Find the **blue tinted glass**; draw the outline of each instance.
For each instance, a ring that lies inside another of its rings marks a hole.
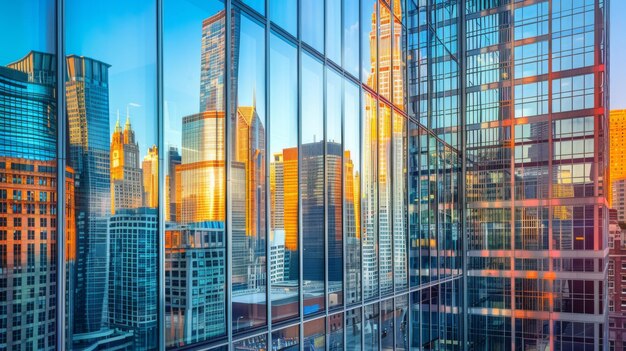
[[[271,21],[278,25],[291,34],[297,37],[297,5],[298,1],[290,0],[271,0],[270,3],[270,17]]]
[[[262,15],[266,14],[265,13],[265,0],[242,0],[243,2],[244,3],[251,7]]]
[[[300,6],[301,32],[301,39],[318,51],[324,53],[324,0],[301,0]]]
[[[343,0],[343,67],[349,73],[358,78],[359,74],[360,55],[359,48],[359,0]]]
[[[326,7],[326,39],[327,57],[339,64],[341,63],[341,13],[342,1],[338,0],[327,0]]]

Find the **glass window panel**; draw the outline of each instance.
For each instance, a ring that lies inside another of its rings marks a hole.
[[[342,51],[341,47],[342,43],[342,38],[341,34],[342,28],[341,22],[342,18],[342,0],[326,0],[326,56],[330,59],[339,64],[341,64],[341,55]],[[348,10],[353,12],[358,14],[358,8],[353,8]]]
[[[347,305],[361,300],[361,275],[362,271],[361,260],[361,181],[360,126],[359,87],[350,81],[345,80],[344,87],[344,123],[346,127],[344,131],[345,138],[343,156],[344,186],[344,221],[346,262],[345,267],[346,272],[345,293]]]
[[[419,222],[420,216],[420,171],[419,164],[421,156],[419,147],[420,135],[420,129],[417,123],[409,121],[409,136],[408,181],[409,190],[408,197],[408,209],[409,239],[409,252],[410,256],[409,260],[410,282],[411,287],[419,285],[420,281],[420,226]]]
[[[324,202],[324,100],[323,96],[324,86],[324,73],[323,64],[307,54],[302,54],[302,95],[301,130],[300,189],[302,218],[303,266],[307,268],[303,270],[304,314],[314,313],[324,309],[325,305],[325,276],[324,213],[325,209]]]
[[[4,350],[21,350],[37,344],[39,349],[56,349],[56,311],[64,306],[56,306],[58,287],[56,283],[57,269],[57,144],[58,122],[57,89],[57,69],[55,1],[3,2],[0,20],[2,49],[0,53],[0,326],[0,342]],[[66,227],[66,268],[74,267],[76,260],[74,206],[75,170],[67,166],[64,180],[66,196],[65,212],[68,219]]]
[[[381,302],[381,326],[380,330],[381,344],[381,350],[389,351],[390,350],[394,350],[394,312],[393,299],[388,299],[388,300]]]
[[[272,320],[277,321],[299,315],[299,272],[298,207],[298,76],[297,48],[273,32],[270,38],[270,136],[269,141],[270,157],[270,192],[269,196],[270,206],[270,278],[272,306]]]
[[[378,250],[380,282],[380,294],[387,294],[393,292],[393,259],[392,252],[393,248],[392,233],[392,194],[391,190],[392,186],[392,178],[391,137],[392,122],[391,117],[391,109],[387,104],[379,103],[378,134],[378,215]]]
[[[265,13],[265,0],[242,0],[242,2],[246,4],[258,12],[262,15],[266,14]]]
[[[226,336],[226,304],[225,285],[226,250],[225,215],[226,210],[225,147],[225,71],[227,64],[225,41],[226,29],[226,18],[223,2],[199,3],[195,1],[183,1],[165,0],[164,5],[164,61],[163,65],[164,91],[165,142],[168,148],[166,162],[166,187],[165,276],[165,313],[166,347],[173,348]],[[200,283],[204,289],[197,289]]]
[[[346,71],[355,77],[359,77],[360,54],[359,45],[359,35],[360,31],[359,26],[359,0],[344,0],[343,3],[343,66]]]
[[[392,213],[394,278],[394,285],[396,290],[406,289],[408,283],[407,264],[407,223],[406,178],[407,141],[406,132],[406,118],[402,115],[398,113],[394,113],[393,117],[392,136],[392,157],[393,157],[391,173],[393,195],[392,198],[393,209]]]
[[[290,0],[270,0],[270,17],[271,21],[278,25],[288,32],[294,36],[297,36],[297,9],[298,1]]]
[[[378,124],[377,117],[377,101],[375,97],[366,92],[363,98],[363,107],[361,128],[362,132],[362,153],[364,156],[362,161],[363,173],[361,180],[361,216],[362,220],[361,233],[362,244],[363,294],[363,299],[367,299],[378,296],[379,289],[378,260],[378,224],[377,187],[378,183],[377,170],[377,162],[378,136],[377,128]]]
[[[392,58],[392,77],[393,81],[392,88],[392,101],[394,105],[404,111],[405,99],[405,82],[406,78],[405,47],[406,34],[403,26],[398,18],[394,17],[393,22]],[[401,1],[395,0],[397,4]]]
[[[361,0],[361,38],[361,80],[374,90],[378,89],[377,84],[378,75],[377,60],[378,60],[377,45],[378,32],[377,29],[378,5],[376,0]]]
[[[353,350],[357,351],[362,349],[362,317],[361,308],[358,308],[346,311],[346,350]]]
[[[236,351],[265,350],[266,350],[268,345],[267,344],[267,335],[263,334],[258,336],[251,337],[243,340],[233,342],[233,350]]]
[[[327,78],[326,95],[326,188],[327,214],[327,238],[328,246],[327,250],[328,264],[328,299],[329,307],[343,306],[343,212],[342,182],[343,178],[342,151],[342,86],[343,80],[341,76],[334,71],[327,68],[326,73]]]
[[[400,296],[395,299],[395,306],[393,318],[394,318],[393,325],[395,329],[394,331],[395,339],[395,350],[408,350],[409,346],[408,333],[409,324],[408,295],[405,294]]]
[[[295,351],[299,350],[299,325],[293,325],[295,326],[285,328],[277,331],[272,332],[272,350],[281,351]]]
[[[303,326],[303,331],[304,339],[303,346],[304,350],[321,350],[325,349],[326,343],[326,332],[325,328],[326,320],[325,318],[321,318],[314,320],[305,322]]]
[[[301,38],[305,42],[321,53],[324,53],[324,0],[301,0],[300,3]]]
[[[105,344],[111,346],[126,344],[133,348],[156,350],[158,338],[157,313],[158,171],[156,92],[156,1],[136,2],[113,1],[105,3],[86,3],[82,1],[70,0],[65,5],[67,72],[66,86],[68,150],[67,161],[80,181],[75,190],[75,240],[76,260],[67,267],[70,281],[69,312],[68,348],[80,349]],[[219,334],[225,331],[223,317],[218,326]],[[223,311],[224,301],[222,293],[218,303]]]
[[[364,350],[370,350],[375,351],[379,350],[379,339],[380,335],[379,320],[379,307],[378,303],[373,303],[375,304],[368,305],[364,307],[364,327],[363,325]]]
[[[234,332],[261,325],[266,323],[266,209],[266,162],[265,73],[265,38],[264,27],[235,8],[231,19],[235,23],[233,36],[234,48],[231,59],[233,83],[236,87],[237,98],[233,102],[234,107],[231,111],[230,124],[232,132],[229,153],[231,159],[230,174],[232,184],[230,198],[232,250],[232,304],[233,312],[232,323]]]
[[[340,351],[344,350],[344,313],[337,313],[328,317],[327,329],[328,349],[330,351]]]
[[[392,100],[392,91],[393,87],[392,76],[392,70],[394,70],[392,63],[392,54],[391,49],[393,21],[390,10],[381,0],[379,4],[380,17],[378,33],[379,42],[378,57],[378,81],[379,87],[378,87],[380,95],[384,97],[388,100]]]

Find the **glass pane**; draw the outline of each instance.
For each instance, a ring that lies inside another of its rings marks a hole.
[[[324,350],[326,345],[325,330],[326,318],[320,318],[315,320],[309,321],[304,323],[303,329],[304,339],[303,348],[305,351],[309,351]]]
[[[380,330],[381,338],[381,350],[387,351],[394,350],[394,318],[393,299],[388,299],[388,300],[381,302],[381,332]]]
[[[392,70],[394,70],[392,63],[391,47],[392,25],[392,18],[390,11],[384,3],[380,0],[379,9],[380,13],[379,32],[378,66],[379,78],[379,91],[380,95],[391,101],[393,87],[391,79]]]
[[[364,334],[364,350],[370,350],[375,351],[379,350],[379,309],[378,302],[364,307],[364,326],[363,330]]]
[[[395,338],[395,350],[401,351],[404,350],[408,350],[409,345],[408,334],[408,330],[409,326],[408,321],[409,316],[408,315],[408,295],[402,295],[395,299],[395,306],[393,318],[394,318],[393,325],[395,328],[394,332]],[[452,328],[460,329],[456,323]]]
[[[81,349],[99,346],[113,348],[123,345],[149,350],[157,349],[157,290],[158,263],[157,254],[157,225],[158,167],[156,95],[156,1],[136,2],[112,1],[105,3],[88,3],[76,0],[67,0],[65,6],[67,70],[66,95],[67,103],[68,165],[74,169],[77,181],[75,192],[76,262],[68,267],[69,285],[69,322],[68,339],[73,343],[69,348]]]
[[[352,310],[346,311],[346,350],[357,351],[362,349],[362,317],[361,308],[357,308]]]
[[[344,80],[344,103],[345,133],[345,138],[343,155],[344,185],[344,222],[346,253],[345,263],[346,277],[346,304],[352,304],[361,300],[361,275],[362,271],[361,262],[361,180],[360,131],[360,120],[359,87],[350,81]]]
[[[270,275],[272,306],[272,319],[276,321],[299,315],[299,268],[298,235],[298,107],[297,48],[272,32],[270,40],[270,131],[269,146],[271,158],[270,165]]]
[[[278,331],[272,332],[272,350],[281,351],[295,351],[299,350],[299,325],[295,325]]]
[[[217,1],[201,4],[195,1],[165,0],[164,5],[164,92],[165,142],[168,147],[166,185],[170,190],[166,200],[170,209],[166,212],[165,283],[165,311],[166,347],[173,348],[222,336],[226,333],[225,278],[226,255],[225,212],[225,81],[226,55],[224,46],[226,23],[224,5]]]
[[[233,351],[242,351],[263,350],[267,350],[267,335],[263,334],[258,336],[251,337],[240,341],[233,342]]]
[[[380,103],[379,108],[378,131],[378,224],[379,247],[378,249],[379,259],[380,281],[380,294],[388,294],[393,292],[393,268],[391,220],[392,200],[391,186],[392,180],[391,135],[391,109],[387,104]]]
[[[392,166],[393,192],[393,219],[392,223],[393,231],[394,283],[396,290],[406,289],[408,284],[407,263],[407,223],[406,178],[407,141],[406,132],[406,118],[398,113],[394,112],[393,116],[392,147],[392,155],[393,159]]]
[[[303,265],[303,275],[304,315],[314,313],[324,309],[325,303],[325,275],[324,214],[324,141],[323,80],[324,71],[322,63],[307,54],[302,54],[302,106],[301,131],[300,188],[302,217]]]
[[[408,201],[409,239],[409,253],[410,255],[409,260],[410,282],[411,287],[419,285],[420,281],[420,234],[419,219],[420,213],[419,208],[421,200],[419,187],[420,183],[420,173],[419,163],[420,159],[419,142],[420,138],[419,134],[420,130],[417,123],[409,121],[409,137],[408,181],[409,190]]]
[[[394,17],[393,20],[392,60],[392,77],[393,81],[392,92],[392,101],[394,105],[404,111],[405,99],[405,81],[406,77],[405,50],[405,46],[406,34],[403,26],[398,18]],[[395,0],[398,4],[401,1]]]
[[[342,185],[342,99],[342,86],[343,80],[341,76],[331,69],[327,69],[326,112],[326,185],[327,211],[327,237],[328,247],[327,251],[328,259],[328,298],[329,308],[343,305],[343,217],[342,210],[343,206]]]
[[[346,71],[355,77],[359,77],[360,52],[359,51],[359,35],[360,31],[359,26],[359,0],[343,0],[343,66]]]
[[[298,1],[290,0],[270,0],[270,17],[271,21],[278,25],[288,32],[294,36],[297,36],[297,9]]]
[[[230,175],[232,184],[230,188],[231,231],[232,241],[232,304],[233,312],[232,323],[234,332],[266,324],[266,295],[267,291],[266,266],[266,165],[267,161],[266,150],[265,55],[265,28],[235,8],[232,16],[234,23],[238,23],[233,34],[234,51],[231,59],[233,83],[236,88],[237,98],[233,100],[230,121],[232,135],[229,151],[231,162]]]
[[[301,0],[300,5],[301,33],[301,39],[319,52],[324,53],[324,0]]]
[[[67,218],[74,218],[75,170],[66,167],[65,183],[67,204],[57,204],[57,128],[58,122],[56,37],[49,33],[56,33],[55,8],[54,0],[33,2],[3,2],[0,20],[2,49],[0,53],[0,322],[0,343],[5,350],[40,349],[55,349],[56,342],[57,254],[57,206],[65,206]],[[67,245],[67,268],[75,264],[76,254],[74,245]],[[69,220],[66,230],[67,242],[74,242],[75,222]]]
[[[377,65],[377,40],[378,36],[377,25],[377,0],[361,0],[361,81],[374,90],[378,90],[377,83],[378,76]]]
[[[328,317],[327,333],[328,345],[328,351],[340,351],[344,350],[344,313],[338,313]]]
[[[378,296],[379,289],[378,268],[378,227],[377,216],[378,212],[377,199],[377,188],[378,183],[377,170],[378,132],[377,131],[377,103],[376,98],[366,92],[363,99],[363,110],[361,127],[362,129],[363,175],[361,181],[361,213],[362,223],[361,232],[362,244],[363,294],[363,299],[367,299]]]
[[[342,0],[326,0],[326,56],[330,59],[339,64],[341,64],[341,30],[342,32],[341,24],[342,16],[341,14]],[[357,8],[355,8],[350,11],[358,12]],[[318,1],[320,0],[313,0]]]
[[[251,7],[262,15],[266,14],[265,13],[265,0],[243,0],[241,1]]]

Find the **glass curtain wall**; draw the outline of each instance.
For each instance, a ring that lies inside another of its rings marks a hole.
[[[7,39],[9,50],[0,54],[0,109],[7,111],[0,119],[0,225],[0,298],[0,347],[13,348],[19,341],[29,349],[52,349],[60,339],[68,350],[89,349],[149,350],[164,349],[298,350],[462,349],[460,323],[462,261],[458,187],[461,160],[458,153],[456,33],[458,10],[455,1],[416,4],[414,0],[211,0],[159,0],[94,4],[76,0],[65,0],[61,61],[56,58],[57,40],[51,33],[56,21],[56,0],[30,5],[2,4],[0,22],[22,30],[24,40]],[[64,277],[57,279],[57,228],[64,234]]]

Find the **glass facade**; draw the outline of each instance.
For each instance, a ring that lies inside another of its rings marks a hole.
[[[1,4],[0,24],[21,30],[17,40],[6,31],[0,60],[0,350],[160,350],[171,349],[260,350],[601,350],[606,348],[606,233],[608,214],[605,190],[606,148],[606,0],[443,0],[169,0],[88,2],[47,0],[33,4]]]

